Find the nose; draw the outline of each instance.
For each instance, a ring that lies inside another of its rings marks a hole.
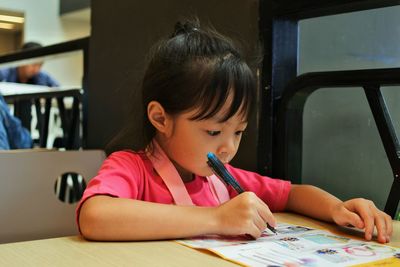
[[[222,144],[218,147],[217,153],[218,157],[221,161],[225,163],[229,162],[231,158],[235,155],[237,149],[237,145],[235,140],[232,138],[227,138],[225,139],[224,139]]]

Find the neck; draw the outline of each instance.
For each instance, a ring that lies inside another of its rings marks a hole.
[[[182,167],[175,161],[170,158],[167,147],[164,141],[159,139],[162,139],[158,136],[156,136],[155,139],[159,145],[171,162],[178,172],[183,182],[185,183],[193,181],[195,177],[195,175]]]
[[[183,182],[185,183],[193,181],[195,179],[195,175],[192,173],[191,173],[183,168],[178,164],[174,161],[171,160],[172,163],[177,170]]]

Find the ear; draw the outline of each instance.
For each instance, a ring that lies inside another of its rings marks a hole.
[[[159,102],[155,101],[152,101],[148,104],[147,109],[147,115],[151,123],[159,132],[163,133],[167,133],[170,126],[170,118],[168,114],[167,114],[162,106]]]

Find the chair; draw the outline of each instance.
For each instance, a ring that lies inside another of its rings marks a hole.
[[[65,173],[75,173],[81,175],[87,183],[97,172],[105,157],[105,153],[100,150],[72,151],[43,151],[27,150],[19,151],[0,151],[0,243],[3,243],[71,235],[75,235],[78,233],[75,221],[75,211],[76,205],[60,201],[55,192],[56,184]]]

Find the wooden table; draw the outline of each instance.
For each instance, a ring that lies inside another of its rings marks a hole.
[[[188,248],[171,241],[126,242],[89,242],[77,236],[66,237],[6,244],[0,245],[0,266],[85,266],[192,266],[238,266],[235,264],[224,260],[210,253]],[[360,232],[352,231],[297,215],[288,213],[277,213],[276,216],[279,222],[285,222],[303,225],[315,228],[330,230],[334,233],[355,238],[362,236]],[[400,247],[400,221],[394,221],[395,230],[390,245]]]

